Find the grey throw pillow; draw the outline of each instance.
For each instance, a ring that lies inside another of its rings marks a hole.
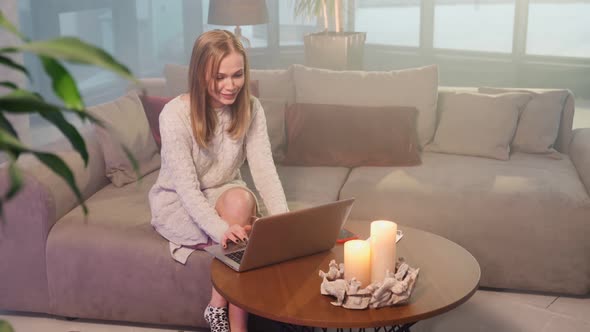
[[[520,116],[515,136],[512,142],[511,146],[514,151],[519,151],[528,153],[545,154],[553,158],[561,159],[560,154],[554,149],[554,145],[558,136],[561,117],[566,100],[569,93],[567,90],[556,90],[538,91],[519,89],[511,89],[489,88],[479,88],[479,92],[489,94],[497,94],[509,92],[518,92],[530,94],[532,98],[523,111]]]
[[[440,120],[433,141],[425,147],[425,151],[477,156],[503,160],[509,160],[510,144],[515,132],[520,112],[531,98],[530,94],[524,93],[508,93],[497,95],[490,95],[475,93],[442,92],[439,96],[439,104]]]

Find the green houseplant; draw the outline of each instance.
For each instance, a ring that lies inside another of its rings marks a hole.
[[[85,214],[89,213],[81,193],[76,184],[73,173],[66,163],[58,155],[34,149],[24,144],[7,118],[7,114],[38,114],[61,131],[87,165],[89,157],[84,140],[76,128],[66,120],[63,114],[72,113],[84,121],[89,121],[99,126],[105,127],[100,121],[85,111],[85,106],[76,82],[60,61],[97,66],[113,72],[130,81],[137,81],[128,69],[103,50],[75,38],[61,37],[43,41],[31,41],[18,30],[0,11],[0,30],[13,34],[21,41],[17,44],[0,47],[0,65],[12,71],[20,72],[31,79],[28,69],[11,58],[11,54],[26,52],[36,55],[39,59],[45,72],[50,78],[55,95],[62,101],[63,105],[53,104],[45,100],[40,94],[19,86],[14,82],[0,77],[0,86],[7,92],[0,96],[0,151],[8,157],[7,165],[10,184],[7,191],[0,193],[0,217],[4,223],[2,205],[17,194],[23,186],[23,175],[17,164],[19,156],[25,154],[32,154],[42,163],[65,181],[74,193]],[[0,320],[0,332],[12,332],[13,328],[8,322]],[[136,172],[138,172],[138,165],[128,148],[122,145]]]
[[[21,73],[31,79],[28,69],[8,56],[15,53],[28,52],[38,56],[46,74],[50,77],[54,93],[62,101],[63,105],[49,103],[40,94],[18,86],[13,82],[0,79],[0,86],[10,91],[0,97],[0,151],[8,156],[8,170],[11,185],[7,193],[0,193],[0,217],[2,212],[2,205],[19,191],[23,183],[22,174],[17,165],[16,161],[21,154],[32,154],[56,174],[65,180],[75,194],[85,213],[87,212],[81,193],[75,182],[73,174],[67,164],[55,154],[39,151],[27,146],[20,141],[18,136],[5,114],[38,114],[60,130],[87,164],[88,154],[84,140],[76,128],[68,122],[64,116],[65,113],[73,113],[83,120],[102,126],[101,122],[85,111],[85,106],[75,80],[60,61],[97,66],[113,72],[131,81],[137,81],[128,69],[103,50],[72,37],[61,37],[43,41],[31,41],[18,30],[0,11],[0,28],[17,36],[21,43],[0,48],[0,65]],[[137,163],[127,148],[123,147],[137,171]]]
[[[304,36],[305,60],[306,65],[316,67],[338,70],[361,70],[363,66],[364,45],[366,38],[366,33],[362,32],[344,32],[342,22],[344,9],[341,0],[296,0],[294,6],[294,17],[317,18],[322,21],[323,31],[309,34]],[[330,21],[333,21],[334,30],[330,32]]]

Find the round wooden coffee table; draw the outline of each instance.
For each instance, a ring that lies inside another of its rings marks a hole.
[[[325,328],[366,328],[406,324],[406,328],[415,322],[447,312],[468,300],[477,290],[480,278],[480,267],[474,257],[462,247],[444,238],[431,233],[400,225],[405,235],[398,243],[397,256],[405,258],[409,265],[420,269],[416,285],[409,302],[403,305],[376,309],[350,310],[331,305],[332,297],[320,295],[321,279],[318,274],[319,270],[327,271],[330,260],[335,259],[338,263],[343,262],[343,245],[338,244],[330,251],[292,260],[262,268],[240,273],[235,272],[218,260],[213,260],[211,268],[212,283],[217,290],[230,302],[253,314],[272,320],[288,324]],[[364,238],[369,237],[369,222],[348,221],[346,225],[348,229]]]

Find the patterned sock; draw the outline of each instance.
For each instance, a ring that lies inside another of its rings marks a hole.
[[[204,317],[207,322],[210,326],[211,332],[229,332],[228,309],[225,307],[215,307],[208,305],[205,310]]]

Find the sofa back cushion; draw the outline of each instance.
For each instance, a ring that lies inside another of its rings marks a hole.
[[[300,65],[294,65],[294,73],[296,96],[296,103],[313,104],[325,104],[355,106],[403,106],[414,107],[419,111],[417,129],[420,146],[423,146],[430,141],[435,131],[438,84],[438,70],[436,65],[418,68],[390,71],[334,71],[307,67]]]
[[[167,64],[164,69],[164,75],[166,80],[167,90],[167,95],[174,97],[184,93],[188,93],[188,66],[184,65],[171,64]],[[260,96],[259,95],[258,81],[250,79],[250,93],[256,97]]]
[[[160,167],[160,157],[157,146],[151,133],[147,118],[144,113],[142,104],[136,92],[130,92],[114,101],[87,108],[89,112],[103,122],[106,128],[96,126],[97,138],[104,152],[106,171],[107,176],[115,186],[119,187],[138,180],[138,176],[121,145],[126,146],[139,163],[139,177],[152,172]]]
[[[279,99],[286,100],[289,105],[295,102],[295,87],[293,79],[293,68],[292,66],[287,69],[260,70],[252,69],[250,71],[250,78],[259,82],[260,97],[263,98]]]
[[[519,89],[512,89],[490,88],[479,88],[479,92],[489,94],[497,94],[509,92],[516,92],[529,93],[532,98],[528,103],[520,115],[518,124],[514,138],[510,147],[515,151],[539,154],[546,154],[555,158],[560,158],[554,147],[559,131],[560,121],[569,91],[565,90],[550,90],[538,91]]]
[[[412,107],[382,107],[350,106],[315,104],[303,104],[297,103],[288,108],[286,117],[287,129],[287,155],[283,164],[301,166],[343,166],[347,167],[368,166],[405,166],[421,164],[416,132],[416,122],[418,111]]]
[[[177,96],[188,91],[188,66],[184,65],[172,64],[166,64],[164,68],[164,77],[166,81],[166,85],[168,92],[168,96]]]
[[[532,97],[526,93],[508,93],[497,95],[491,95],[475,93],[447,92],[441,92],[439,101],[440,119],[433,141],[425,147],[425,151],[477,156],[505,160],[509,160],[510,144],[515,132],[520,112]]]

